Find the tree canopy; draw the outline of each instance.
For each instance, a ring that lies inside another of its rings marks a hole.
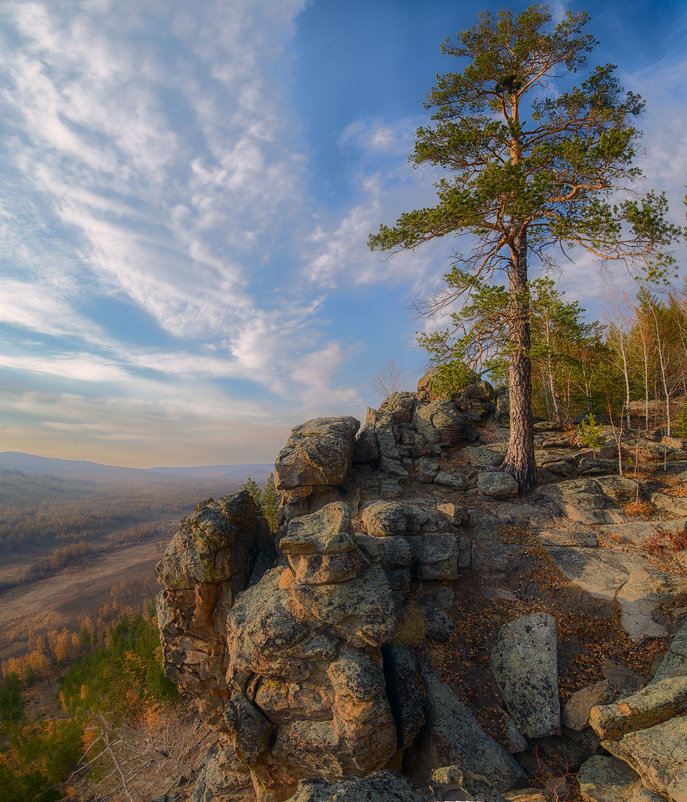
[[[384,225],[368,239],[371,249],[413,249],[424,242],[447,235],[468,235],[469,241],[457,254],[448,291],[428,306],[431,311],[477,289],[484,297],[486,284],[503,272],[508,287],[497,287],[492,322],[505,336],[509,367],[511,437],[505,465],[525,491],[534,486],[535,472],[531,412],[530,320],[531,310],[528,259],[533,257],[545,264],[580,247],[602,259],[638,262],[652,280],[666,278],[674,264],[669,247],[682,231],[666,219],[666,196],[651,191],[639,198],[632,191],[641,172],[633,163],[640,134],[633,121],[642,112],[643,102],[636,94],[622,90],[611,65],[595,66],[577,86],[571,85],[570,75],[586,66],[588,54],[598,44],[586,30],[588,14],[567,12],[564,20],[552,27],[552,18],[545,6],[533,5],[521,14],[481,12],[478,25],[441,44],[442,52],[468,61],[461,72],[439,76],[424,105],[432,111],[433,124],[418,129],[411,162],[416,166],[428,163],[447,170],[447,175],[436,182],[437,205],[401,214],[394,227]],[[480,331],[467,329],[467,335],[480,339]]]

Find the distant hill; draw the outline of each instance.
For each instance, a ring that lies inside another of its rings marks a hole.
[[[111,466],[85,461],[48,458],[19,452],[1,452],[0,457],[0,575],[3,563],[15,563],[12,553],[34,551],[42,560],[49,549],[86,539],[90,543],[102,543],[113,534],[143,524],[182,517],[205,497],[219,498],[238,491],[250,477],[263,487],[273,467],[269,464],[231,465],[142,469]]]
[[[33,474],[44,474],[82,481],[104,481],[120,483],[142,482],[155,484],[190,479],[202,481],[226,479],[242,483],[250,476],[259,484],[263,483],[274,467],[270,464],[222,465],[182,467],[158,467],[150,469],[131,468],[106,465],[90,461],[50,458],[19,452],[0,452],[0,470],[20,471]]]
[[[147,473],[164,474],[176,477],[230,479],[237,479],[244,480],[249,476],[260,484],[261,480],[265,480],[274,469],[272,463],[261,464],[221,465],[189,467],[159,467],[147,469]]]

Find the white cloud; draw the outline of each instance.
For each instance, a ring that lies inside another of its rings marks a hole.
[[[62,295],[60,288],[48,282],[34,283],[8,278],[0,277],[0,321],[14,326],[18,326],[39,333],[54,336],[64,335],[97,336],[99,332],[97,327],[76,314]]]
[[[345,127],[338,139],[338,144],[341,149],[355,148],[365,156],[375,157],[382,153],[387,153],[405,160],[413,148],[415,133],[418,126],[427,121],[421,117],[413,117],[394,121],[393,125],[378,119],[358,119],[353,121]]]
[[[393,130],[387,126],[378,126],[372,133],[369,140],[370,147],[376,150],[383,150],[381,151],[391,150],[395,142],[395,138]]]
[[[626,87],[642,95],[647,101],[645,113],[638,125],[644,132],[637,161],[646,174],[645,186],[640,186],[640,192],[652,187],[659,191],[665,190],[670,201],[674,218],[678,221],[684,221],[684,185],[687,181],[687,139],[685,135],[685,110],[687,106],[687,57],[682,54],[666,60],[659,60],[657,64],[639,73],[630,73],[623,77]]]
[[[46,3],[9,3],[3,13],[22,39],[20,49],[0,57],[8,77],[2,95],[12,113],[11,155],[36,194],[48,203],[57,218],[80,238],[82,263],[71,272],[89,270],[104,292],[123,291],[176,337],[229,332],[257,301],[246,296],[247,270],[232,254],[252,252],[277,219],[285,226],[297,207],[304,160],[290,145],[288,114],[274,76],[277,58],[292,32],[291,19],[303,4],[264,1],[259,7],[252,3],[206,3],[190,31],[177,24],[178,54],[172,66],[162,41],[149,36],[141,47],[132,38],[154,19],[163,28],[170,15],[185,15],[182,4],[175,8],[166,3],[92,3],[69,9]],[[185,105],[192,113],[186,125],[176,126],[169,115],[179,114]]]
[[[47,2],[7,3],[1,12],[9,29],[14,28],[21,46],[13,48],[10,39],[0,59],[5,75],[0,91],[8,111],[7,162],[16,166],[23,187],[0,200],[0,228],[13,263],[32,269],[28,280],[7,279],[0,303],[0,320],[44,335],[74,338],[78,351],[70,356],[62,344],[50,359],[26,353],[25,369],[46,374],[91,382],[115,379],[132,382],[147,369],[169,378],[248,379],[286,397],[289,391],[289,361],[319,345],[317,332],[302,330],[314,321],[318,301],[283,302],[278,294],[253,287],[269,255],[270,241],[289,231],[304,202],[304,158],[294,146],[297,127],[284,102],[283,48],[293,33],[292,20],[305,1],[205,2],[200,13],[189,14],[184,3],[122,1],[59,6]],[[164,331],[193,345],[189,348],[136,348],[125,331],[107,330],[89,317],[89,298],[103,296],[131,301]],[[170,35],[177,38],[171,51],[149,26],[164,29],[171,17]],[[8,354],[3,365],[14,368],[21,366]],[[51,236],[57,245],[43,247]]]
[[[63,379],[69,379],[84,382],[103,382],[116,381],[127,378],[126,372],[113,362],[95,357],[89,354],[77,354],[48,356],[43,357],[23,355],[19,356],[0,354],[0,367],[49,375]]]
[[[380,224],[392,225],[401,212],[423,207],[436,201],[433,183],[437,175],[432,169],[412,169],[405,161],[401,165],[396,164],[388,173],[377,172],[360,177],[359,202],[341,218],[335,218],[330,230],[322,222],[314,229],[307,241],[304,274],[307,280],[327,289],[382,284],[406,287],[409,295],[426,295],[434,290],[449,267],[452,244],[450,237],[424,244],[415,250],[392,253],[371,252],[367,245],[369,235],[379,229]]]
[[[211,464],[272,461],[293,424],[273,417],[251,413],[252,405],[235,404],[218,396],[212,387],[202,385],[196,388],[197,395],[183,394],[178,398],[163,398],[154,403],[137,401],[126,394],[111,396],[90,396],[29,391],[18,393],[0,390],[3,448],[45,455],[98,461],[144,467],[159,465]]]
[[[90,431],[101,432],[105,430],[111,430],[111,426],[99,423],[78,423],[58,421],[42,421],[41,424],[47,428],[62,431]]]
[[[293,367],[291,374],[292,379],[301,386],[300,396],[302,404],[309,410],[329,409],[328,415],[344,414],[352,408],[358,407],[362,404],[357,389],[352,387],[337,387],[332,384],[337,369],[347,356],[338,343],[330,343],[327,347],[305,354]]]

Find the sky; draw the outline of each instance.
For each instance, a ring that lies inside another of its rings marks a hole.
[[[2,0],[0,11],[0,449],[137,467],[272,462],[293,426],[312,417],[351,414],[363,420],[366,407],[381,403],[374,377],[385,376],[391,362],[402,374],[401,389],[413,389],[428,364],[414,337],[429,323],[413,317],[412,302],[438,289],[456,243],[448,237],[392,257],[367,250],[367,236],[405,211],[433,203],[435,173],[408,164],[416,128],[428,120],[422,103],[437,74],[462,70],[460,62],[439,52],[439,42],[475,24],[480,9],[522,11],[527,4],[443,0],[51,0],[40,2]],[[589,63],[613,62],[623,85],[646,99],[640,165],[647,175],[643,187],[667,191],[675,223],[684,221],[683,196],[687,173],[687,3],[607,0],[593,14],[589,29],[600,42]],[[593,259],[581,258],[557,276],[567,300],[577,299],[594,316],[603,316],[604,280]],[[587,10],[581,3],[558,0],[549,6],[556,21],[567,11]]]

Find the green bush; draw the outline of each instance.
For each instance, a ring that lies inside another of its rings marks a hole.
[[[687,404],[685,404],[675,418],[673,424],[673,431],[678,437],[687,438]]]
[[[61,783],[82,754],[81,723],[73,719],[67,720],[45,719],[27,726],[12,725],[8,733],[6,750],[0,754],[0,786],[3,802],[31,802],[36,799],[52,801],[62,799]]]
[[[461,360],[455,359],[440,365],[437,375],[431,381],[431,389],[437,394],[444,397],[449,397],[457,393],[480,380],[480,375]]]

